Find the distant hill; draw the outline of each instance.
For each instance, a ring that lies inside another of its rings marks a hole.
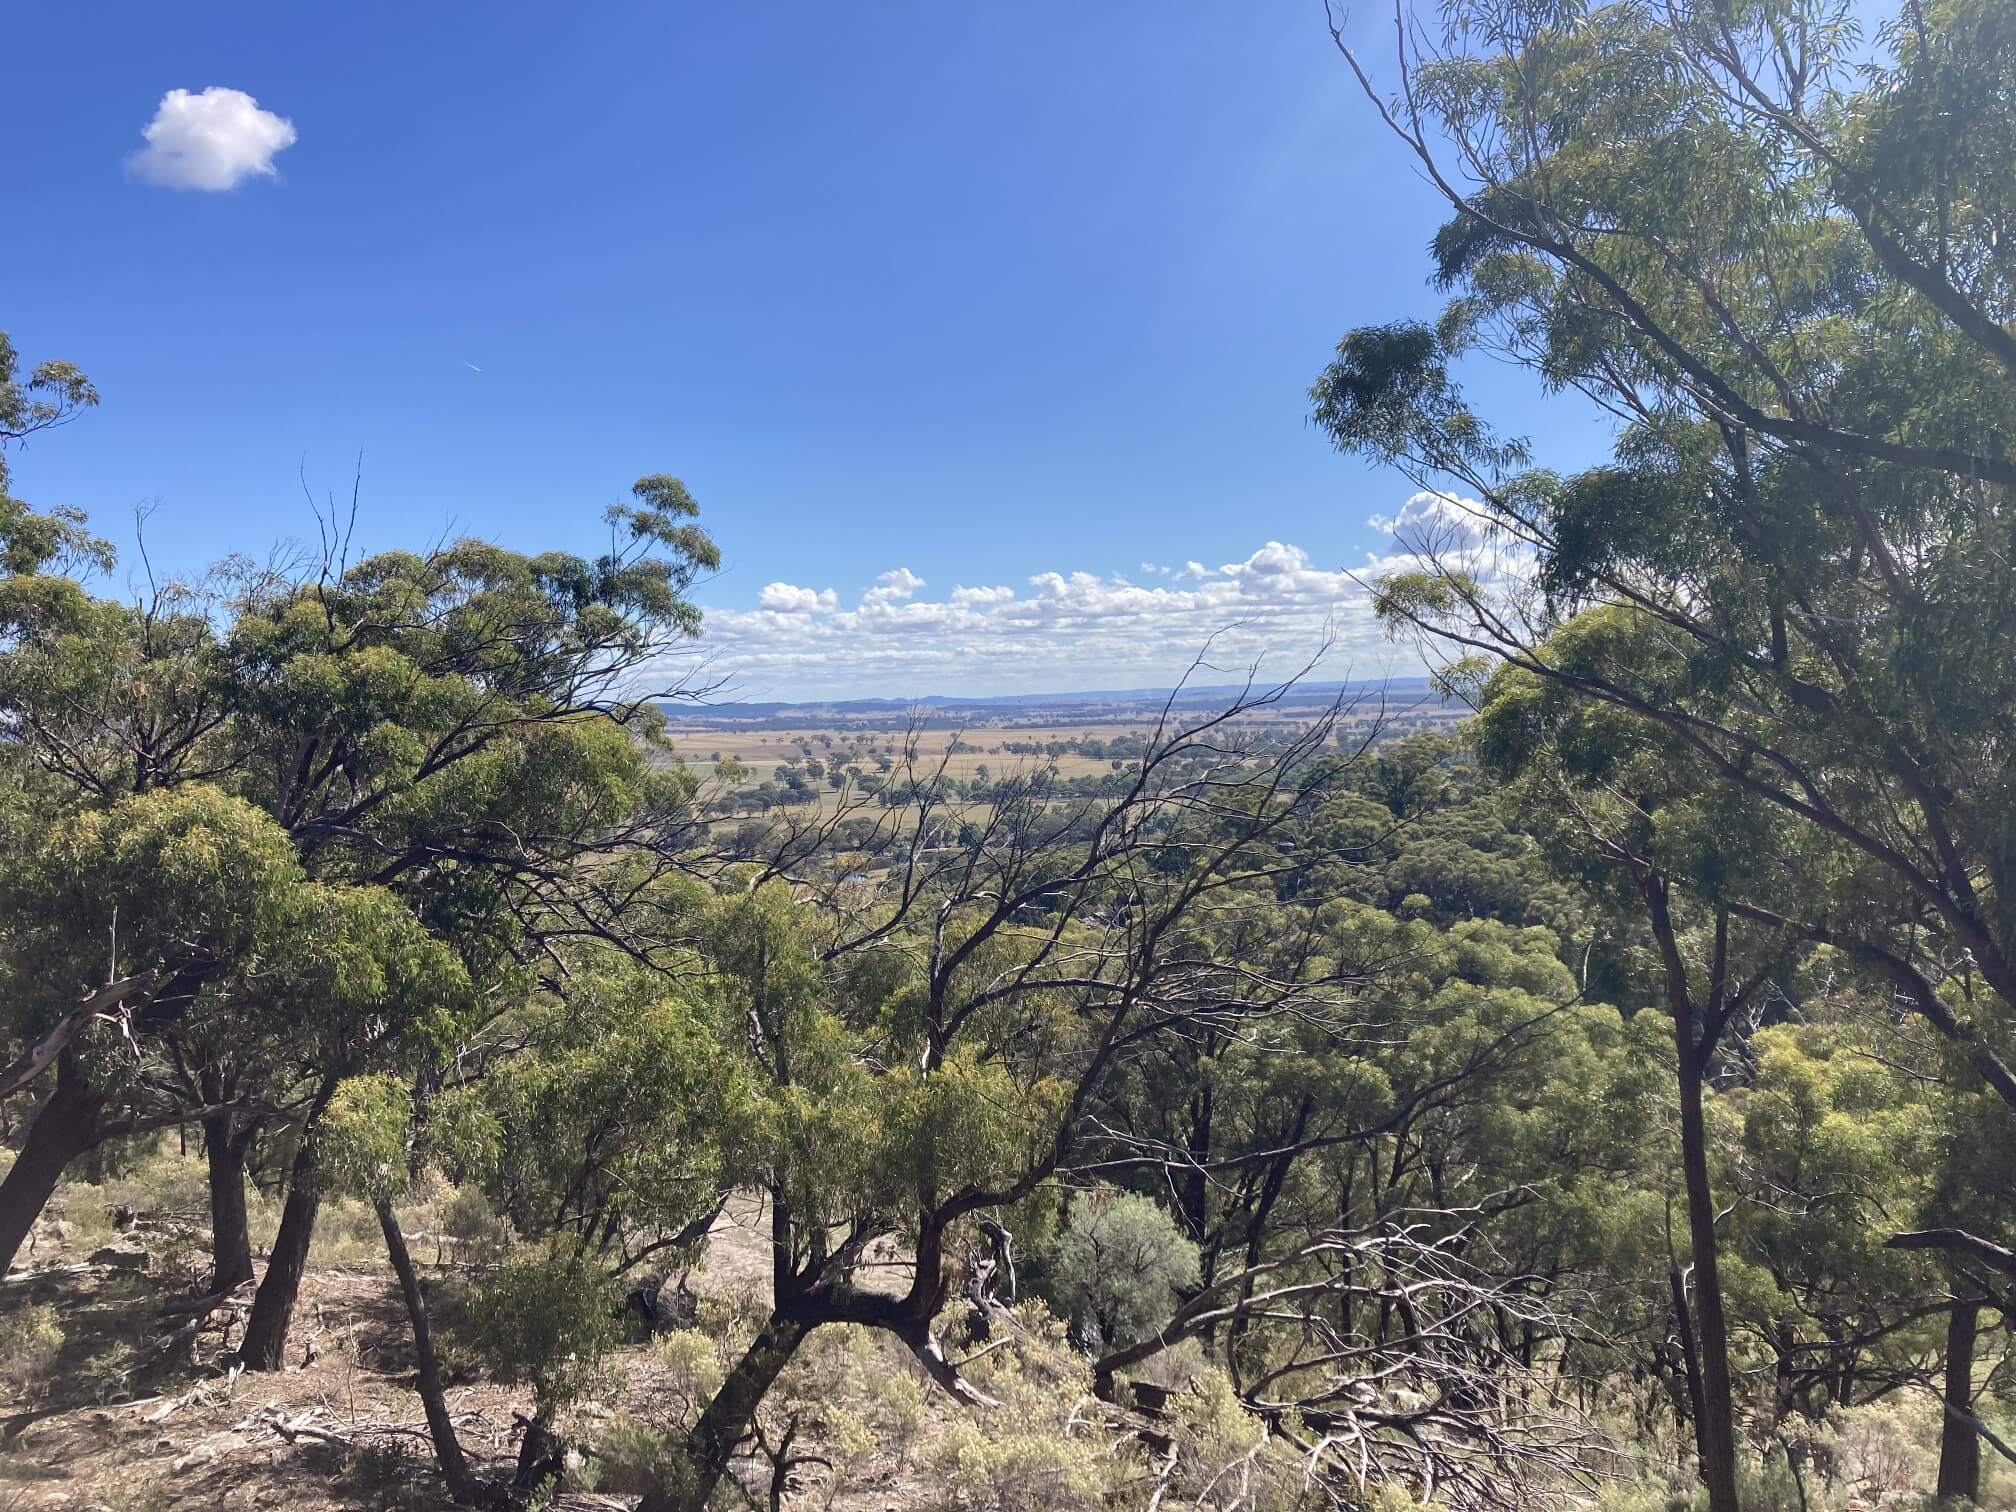
[[[979,696],[930,695],[907,699],[885,698],[809,701],[730,701],[714,703],[668,703],[661,707],[674,726],[765,724],[789,726],[899,720],[916,711],[973,722],[1060,723],[1105,718],[1137,718],[1154,713],[1171,700],[1173,689],[1149,687]],[[1278,709],[1324,707],[1338,698],[1401,708],[1426,704],[1440,707],[1443,701],[1424,676],[1352,682],[1307,682],[1288,690],[1274,706]],[[1184,708],[1221,703],[1248,691],[1242,684],[1190,685],[1172,696]]]

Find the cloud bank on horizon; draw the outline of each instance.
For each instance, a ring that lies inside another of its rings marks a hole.
[[[143,183],[176,190],[227,191],[255,177],[278,177],[273,158],[299,139],[292,121],[260,107],[256,99],[242,90],[213,86],[198,92],[172,88],[162,97],[155,114],[142,132],[146,145],[127,158],[128,171]]]
[[[1397,514],[1371,519],[1392,545],[1349,570],[1321,567],[1298,545],[1269,540],[1242,560],[1220,564],[1142,562],[1137,573],[1102,575],[1081,570],[1038,572],[1021,584],[956,583],[933,594],[926,580],[903,565],[884,573],[847,608],[834,588],[776,582],[763,585],[754,608],[707,608],[701,643],[738,698],[760,700],[1032,692],[1166,684],[1182,674],[1209,640],[1213,666],[1239,671],[1256,659],[1285,676],[1328,641],[1333,651],[1322,675],[1411,675],[1422,670],[1410,649],[1392,644],[1374,621],[1365,584],[1381,573],[1416,564],[1430,546],[1442,560],[1493,558],[1504,571],[1505,545],[1492,541],[1471,503],[1428,492],[1409,497]]]

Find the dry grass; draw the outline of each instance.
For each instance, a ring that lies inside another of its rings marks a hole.
[[[767,780],[780,765],[814,759],[825,765],[852,752],[853,762],[872,774],[878,769],[878,756],[900,765],[913,737],[920,768],[935,772],[943,759],[948,776],[973,779],[983,763],[996,778],[1037,759],[1005,751],[1003,741],[1043,743],[1092,739],[1106,740],[1122,734],[1146,734],[1146,725],[1114,724],[966,731],[928,727],[912,737],[904,732],[806,728],[802,729],[753,730],[730,727],[682,726],[673,736],[676,751],[690,765],[707,770],[719,759],[729,758],[750,769],[756,781]],[[1105,760],[1065,754],[1055,760],[1065,776],[1091,775],[1111,769]],[[952,743],[978,748],[945,754]]]
[[[0,1280],[0,1317],[47,1307],[61,1327],[61,1350],[35,1384],[0,1400],[0,1512],[45,1508],[131,1512],[157,1508],[430,1509],[450,1506],[434,1474],[412,1385],[410,1337],[392,1275],[350,1222],[343,1203],[331,1203],[302,1291],[283,1373],[229,1377],[220,1365],[234,1336],[213,1325],[188,1346],[164,1352],[157,1342],[174,1324],[162,1307],[190,1288],[182,1208],[200,1188],[200,1160],[175,1154],[172,1144],[137,1175],[100,1187],[77,1183],[63,1189],[65,1237],[43,1233],[29,1267]],[[787,1506],[863,1512],[943,1506],[943,1469],[932,1457],[961,1414],[933,1394],[909,1356],[885,1336],[836,1327],[814,1335],[775,1392],[765,1414],[801,1416],[800,1446],[831,1462],[798,1470]],[[622,1349],[609,1398],[580,1407],[568,1431],[599,1450],[586,1478],[605,1480],[607,1494],[568,1496],[558,1505],[618,1507],[631,1504],[650,1454],[679,1423],[680,1390],[698,1352],[723,1369],[759,1326],[768,1298],[767,1224],[760,1203],[739,1199],[720,1220],[692,1284],[702,1303],[698,1330]],[[450,1355],[450,1397],[466,1449],[487,1473],[507,1477],[526,1394],[485,1381]],[[146,1204],[137,1234],[113,1236],[108,1206],[150,1184],[173,1197],[174,1212]],[[317,1424],[357,1439],[354,1449],[283,1439],[266,1420],[275,1413],[290,1420],[313,1409]],[[86,1263],[107,1240],[148,1253],[144,1270]],[[893,1250],[871,1284],[901,1290],[910,1277]],[[426,1266],[434,1247],[415,1245],[433,1289],[452,1285],[458,1269]],[[418,1233],[432,1217],[439,1194],[407,1211]]]

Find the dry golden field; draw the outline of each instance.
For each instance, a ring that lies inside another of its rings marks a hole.
[[[1005,750],[1004,741],[1020,744],[1112,738],[1124,734],[1146,734],[1141,725],[1117,724],[978,730],[930,727],[918,731],[802,728],[776,729],[688,726],[673,731],[674,748],[689,765],[705,770],[720,759],[731,759],[750,769],[756,781],[767,779],[779,765],[811,758],[826,766],[836,759],[874,771],[883,757],[900,766],[906,750],[914,743],[918,765],[934,771],[943,759],[949,776],[973,778],[982,764],[997,776],[1038,758]],[[1108,769],[1108,761],[1067,754],[1055,758],[1063,775],[1087,775]],[[961,748],[946,758],[947,747],[956,744]]]

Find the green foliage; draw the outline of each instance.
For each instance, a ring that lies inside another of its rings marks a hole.
[[[138,794],[104,810],[81,812],[52,828],[31,868],[8,878],[8,907],[35,924],[35,979],[62,993],[51,1006],[63,1005],[77,982],[101,979],[108,964],[132,969],[237,960],[279,944],[294,919],[297,893],[304,880],[297,856],[285,833],[257,808],[207,785]]]
[[[999,1392],[1002,1406],[978,1422],[969,1416],[953,1422],[933,1447],[928,1460],[935,1480],[944,1487],[942,1505],[949,1512],[1016,1512],[1029,1507],[1057,1508],[1062,1512],[1090,1512],[1105,1505],[1111,1481],[1130,1467],[1115,1462],[1105,1445],[1088,1433],[1072,1431],[1067,1420],[1073,1396],[1017,1374],[990,1372],[987,1384]]]
[[[0,596],[9,595],[14,585],[9,579],[32,575],[52,566],[60,572],[90,568],[109,569],[113,560],[110,545],[87,534],[82,513],[66,507],[40,514],[10,495],[6,447],[36,432],[64,423],[100,401],[96,389],[75,365],[56,359],[45,360],[21,376],[17,352],[5,332],[0,332]]]
[[[640,973],[579,980],[567,1003],[540,1015],[535,1041],[540,1053],[513,1059],[481,1090],[481,1121],[468,1121],[456,1147],[460,1159],[491,1171],[499,1206],[524,1233],[569,1232],[585,1243],[602,1244],[638,1228],[677,1230],[709,1210],[747,1164],[746,1143],[756,1116],[748,1081],[703,1006],[666,993],[661,982]],[[495,1144],[478,1152],[486,1130]]]
[[[604,1389],[610,1382],[610,1354],[620,1338],[617,1308],[621,1296],[605,1271],[570,1243],[557,1241],[541,1247],[521,1249],[479,1280],[470,1304],[465,1344],[499,1382],[530,1386],[538,1412],[548,1416]]]
[[[1055,1299],[1074,1322],[1094,1328],[1107,1344],[1125,1344],[1149,1334],[1171,1313],[1180,1294],[1198,1283],[1198,1247],[1181,1233],[1164,1210],[1147,1197],[1108,1190],[1083,1194],[1073,1204],[1058,1243],[1053,1269]]]
[[[23,1399],[36,1393],[48,1380],[64,1345],[65,1335],[55,1308],[45,1302],[16,1308],[0,1319],[0,1379]]]
[[[405,1191],[410,1183],[409,1128],[411,1101],[410,1091],[394,1077],[379,1073],[347,1079],[339,1085],[323,1115],[318,1136],[322,1174],[330,1185],[355,1192],[371,1200],[391,1200]]]

